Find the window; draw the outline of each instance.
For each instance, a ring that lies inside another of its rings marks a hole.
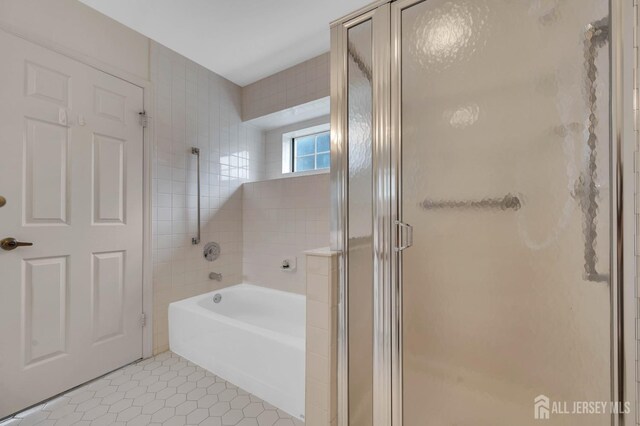
[[[330,168],[330,131],[323,132],[292,138],[292,172],[298,172],[326,169]]]
[[[327,173],[330,168],[330,127],[329,123],[324,123],[316,125],[303,127],[304,123],[297,123],[292,131],[281,133],[282,137],[282,143],[281,158],[282,162],[281,175],[291,175],[306,174]]]

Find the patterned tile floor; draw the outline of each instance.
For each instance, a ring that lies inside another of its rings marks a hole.
[[[155,357],[130,365],[54,399],[17,415],[13,418],[0,423],[0,426],[55,425],[145,425],[258,426],[300,426],[304,423],[243,390],[171,352],[166,352]]]

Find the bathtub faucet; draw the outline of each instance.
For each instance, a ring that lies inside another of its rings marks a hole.
[[[209,279],[217,281],[222,281],[222,275],[221,273],[211,272],[209,275]]]

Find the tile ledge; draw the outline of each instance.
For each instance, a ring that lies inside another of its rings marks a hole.
[[[332,257],[337,255],[341,252],[336,250],[332,250],[328,247],[324,247],[320,248],[314,249],[304,251],[304,255],[311,256]]]

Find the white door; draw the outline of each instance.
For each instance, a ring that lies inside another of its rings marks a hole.
[[[143,109],[143,92],[141,88],[63,56],[0,31],[0,196],[6,197],[6,204],[0,208],[0,239],[10,237],[34,244],[0,252],[0,418],[15,412],[140,358],[142,354],[142,255],[143,223],[143,129],[137,117]]]

